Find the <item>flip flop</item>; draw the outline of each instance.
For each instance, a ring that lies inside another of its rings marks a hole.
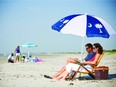
[[[44,75],[45,78],[51,79],[53,78],[47,75]]]

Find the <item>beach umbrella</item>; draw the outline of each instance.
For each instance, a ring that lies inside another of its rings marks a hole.
[[[23,47],[30,48],[37,47],[37,45],[35,45],[35,44],[31,42],[28,42],[20,46]],[[28,56],[29,58],[29,54],[30,54],[28,50]]]
[[[87,38],[91,37],[95,37],[108,38],[111,36],[109,35],[115,34],[116,34],[116,33],[108,23],[104,20],[98,17],[90,15],[84,14],[73,14],[75,15],[70,15],[65,17],[61,19],[53,25],[52,24],[52,29],[55,30],[64,34],[71,34],[83,37],[82,44],[82,48],[81,52],[82,54],[84,43],[84,38],[87,37]]]

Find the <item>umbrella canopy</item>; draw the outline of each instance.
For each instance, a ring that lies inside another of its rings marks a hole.
[[[84,37],[97,37],[108,38],[111,36],[109,35],[115,34],[116,34],[116,33],[108,23],[102,19],[98,17],[85,14],[76,14],[72,15],[65,17],[61,19],[53,25],[52,24],[52,29],[65,34],[70,34],[77,35],[83,37],[82,44],[81,52],[82,56],[83,59],[83,55],[84,41]]]
[[[33,47],[37,47],[37,45],[35,45],[35,44],[31,42],[28,42],[22,45],[21,46],[21,47],[25,47],[29,48]]]
[[[53,25],[52,24],[52,29],[57,31],[60,32],[64,33],[65,34],[70,34],[77,35],[83,37],[99,37],[108,38],[111,36],[109,35],[115,34],[116,34],[116,33],[108,23],[102,19],[98,17],[84,14],[73,14],[75,15],[71,15],[63,18]]]
[[[29,48],[36,47],[38,46],[36,45],[35,44],[31,42],[28,42],[20,46],[23,47]],[[28,58],[30,54],[28,50]]]

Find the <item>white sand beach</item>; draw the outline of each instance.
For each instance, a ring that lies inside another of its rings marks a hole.
[[[43,77],[45,76],[42,75],[49,75],[51,76],[58,72],[59,69],[66,64],[66,61],[68,57],[78,57],[81,55],[77,54],[52,54],[54,55],[48,54],[38,55],[38,57],[43,59],[43,62],[39,63],[28,62],[26,63],[16,63],[12,64],[10,63],[8,64],[6,60],[8,58],[1,56],[0,59],[0,87],[116,87],[116,53],[111,53],[113,54],[107,53],[106,52],[102,59],[99,65],[100,66],[104,65],[109,67],[109,79],[107,80],[94,80],[87,75],[82,75],[82,79],[78,79],[78,74],[74,81],[53,81],[49,79]]]

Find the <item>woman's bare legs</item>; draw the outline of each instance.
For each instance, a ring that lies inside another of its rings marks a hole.
[[[69,77],[69,73],[66,71],[65,71],[61,80],[65,80],[68,75]]]
[[[65,80],[68,75],[69,77],[69,74],[66,70],[56,78],[54,79],[57,80]]]
[[[55,74],[52,78],[56,78],[60,75],[66,70],[66,66],[64,66],[59,72]],[[70,63],[76,63],[76,58],[68,58],[67,60],[67,64]]]
[[[66,71],[62,72],[59,76],[55,78],[55,80],[59,80],[62,79],[65,72]]]
[[[19,63],[19,55],[16,56],[16,61],[14,62],[17,62],[18,61]]]
[[[65,66],[63,67],[62,68],[62,69],[52,77],[53,79],[58,77],[59,76],[66,70],[66,66]]]

